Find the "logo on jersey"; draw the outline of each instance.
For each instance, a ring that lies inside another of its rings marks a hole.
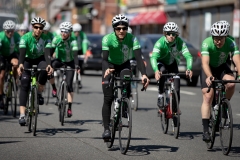
[[[234,48],[236,45],[235,41],[233,41],[230,46],[230,47]]]
[[[207,43],[203,43],[202,46],[202,48],[207,48],[208,46],[208,44]]]
[[[108,41],[107,37],[104,37],[103,41],[101,42],[106,43],[108,42]]]
[[[19,43],[21,45],[25,45],[25,43],[26,43],[24,39],[21,39]]]
[[[124,61],[127,61],[129,58],[129,49],[127,45],[123,44],[122,51],[124,55]]]

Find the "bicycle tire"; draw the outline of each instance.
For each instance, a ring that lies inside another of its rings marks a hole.
[[[38,105],[37,88],[34,87],[32,90],[32,95],[33,95],[31,100],[32,100],[31,102],[33,110],[32,111],[32,122],[33,136],[36,136],[37,125],[38,109],[39,106]]]
[[[12,94],[10,92],[11,87],[10,89],[11,85],[11,83],[8,81],[4,83],[4,90],[5,94],[3,98],[4,103],[3,114],[6,115],[8,114],[9,104],[9,103],[10,97],[9,99],[10,95],[8,94]],[[7,90],[5,90],[5,88],[7,85]]]
[[[170,96],[170,102],[172,117],[172,123],[173,133],[175,138],[178,139],[180,130],[180,114],[181,114],[180,112],[178,100],[178,96],[176,91],[174,88],[172,91],[172,94],[168,95]]]
[[[129,100],[130,99],[126,98],[122,100],[120,106],[118,130],[119,132],[119,144],[120,150],[122,154],[126,154],[127,151],[129,147],[131,137],[132,127],[132,112]],[[126,134],[125,132],[126,129]],[[127,137],[124,137],[125,136]]]
[[[114,117],[114,101],[112,102],[111,111],[111,116],[109,117],[111,117],[110,121],[110,125],[109,125],[111,133],[111,139],[110,140],[106,142],[107,147],[110,148],[113,146],[115,138],[116,129],[115,128],[117,127],[115,122],[116,120],[117,122],[117,118],[115,121]]]
[[[48,105],[50,96],[50,90],[51,86],[49,80],[46,85],[46,90],[45,88],[46,94],[46,100],[45,105]]]
[[[214,117],[215,115],[213,113],[213,109],[211,106],[211,116],[209,120],[209,130],[211,139],[209,143],[208,141],[206,144],[208,149],[212,149],[213,145],[214,145],[216,132],[215,131],[216,119]]]
[[[221,101],[220,114],[219,113],[220,117],[219,116],[220,120],[221,118],[219,128],[220,136],[220,140],[223,154],[226,155],[228,155],[231,149],[233,134],[233,122],[232,109],[230,103],[227,99],[225,99]],[[228,139],[223,139],[226,137]],[[225,135],[225,133],[229,133]]]
[[[163,133],[166,134],[168,130],[169,122],[169,120],[166,116],[166,111],[165,110],[163,111],[160,110],[158,111],[160,116],[161,126]]]
[[[11,97],[12,95],[12,101],[14,106],[13,107],[13,117],[16,117],[17,109],[17,92],[16,81],[14,77],[12,77],[11,85],[12,83],[11,87],[12,85],[12,92]]]
[[[131,82],[131,94],[130,101],[133,109],[136,111],[138,110],[138,93],[137,86],[138,86],[137,82]]]
[[[64,81],[62,84],[62,88],[61,103],[61,124],[63,127],[64,123],[64,119],[66,111],[66,85]]]
[[[29,132],[31,132],[31,130],[32,124],[31,126],[32,120],[32,114],[31,99],[31,92],[29,92],[28,99],[26,105],[25,116],[26,114],[26,125],[28,129]]]

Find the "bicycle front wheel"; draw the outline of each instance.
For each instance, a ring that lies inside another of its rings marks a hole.
[[[26,125],[28,129],[29,132],[31,132],[31,130],[32,124],[31,126],[32,122],[32,114],[31,99],[31,95],[32,97],[31,91],[28,96],[28,100],[27,100],[25,112],[26,118]]]
[[[116,125],[118,120],[117,118],[119,117],[113,117],[115,116],[114,113],[114,100],[112,103],[111,110],[110,123],[109,128],[110,126],[111,135],[111,139],[106,142],[107,147],[110,148],[112,147],[115,139],[116,127],[117,127]]]
[[[61,111],[60,109],[61,115],[61,124],[63,127],[64,123],[64,119],[66,111],[66,102],[67,98],[66,95],[67,97],[66,92],[66,84],[64,83],[62,83],[61,98],[60,97]]]
[[[49,81],[48,83],[47,81],[45,90],[46,92],[45,91],[46,95],[46,100],[45,104],[48,105],[50,96],[50,90],[51,86]]]
[[[39,108],[38,104],[37,89],[38,88],[33,88],[32,91],[32,100],[31,102],[33,110],[32,113],[32,122],[33,136],[36,136],[37,122],[38,112]]]
[[[220,109],[219,117],[220,119],[219,129],[220,133],[220,139],[222,150],[224,155],[228,155],[228,154],[230,151],[232,143],[233,131],[233,122],[232,111],[231,106],[228,100],[226,99],[225,98],[222,102]]]
[[[133,109],[136,111],[138,110],[138,95],[137,84],[138,86],[137,82],[131,82],[131,94],[130,101]]]
[[[11,85],[12,83],[11,88],[12,92],[11,97],[13,112],[12,113],[13,117],[16,117],[17,107],[17,94],[16,81],[14,77],[12,77],[12,81]]]
[[[166,111],[164,110],[160,110],[158,111],[160,116],[161,126],[163,133],[166,134],[168,130],[169,120],[166,115]]]
[[[180,113],[181,115],[178,102],[178,97],[177,93],[175,89],[173,89],[172,92],[173,93],[169,95],[170,97],[170,103],[172,114],[172,125],[174,136],[177,139],[179,135],[180,127]]]
[[[7,89],[3,91],[5,91],[5,95],[3,99],[4,101],[4,106],[3,111],[4,115],[7,115],[8,113],[8,109],[10,105],[13,112],[11,100],[11,91],[10,93],[11,89],[11,84],[8,80],[7,82],[5,82],[4,86],[4,90],[5,88]]]
[[[215,131],[216,121],[217,121],[214,116],[215,116],[213,113],[213,109],[211,106],[211,116],[209,120],[209,130],[211,139],[209,143],[208,141],[206,144],[208,149],[212,149],[213,146],[215,141]]]
[[[119,133],[119,142],[120,150],[122,154],[126,154],[127,151],[129,147],[131,137],[132,125],[132,111],[130,106],[129,99],[126,98],[121,101],[119,119],[118,129]]]

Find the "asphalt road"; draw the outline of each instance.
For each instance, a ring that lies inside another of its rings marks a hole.
[[[156,105],[157,99],[157,89],[155,84],[151,84],[146,92],[140,92],[139,86],[139,109],[137,112],[133,111],[133,120],[132,137],[129,150],[126,155],[122,155],[119,150],[117,138],[112,149],[107,148],[101,137],[103,131],[101,113],[103,100],[103,96],[101,88],[101,72],[92,72],[95,73],[82,76],[83,82],[83,86],[79,94],[75,94],[73,106],[73,117],[67,118],[64,126],[61,126],[58,120],[58,110],[54,103],[54,98],[49,99],[51,104],[40,106],[40,113],[38,119],[37,133],[36,137],[27,131],[27,127],[20,127],[18,123],[18,119],[14,118],[9,115],[4,115],[0,110],[0,159],[8,160],[23,159],[60,159],[78,159],[87,160],[98,159],[102,160],[120,159],[143,160],[166,159],[179,159],[183,160],[188,159],[200,160],[209,159],[213,160],[226,159],[240,159],[240,116],[239,97],[240,85],[237,85],[236,90],[231,102],[233,108],[234,124],[233,142],[231,152],[227,157],[223,155],[221,149],[219,136],[217,136],[212,150],[207,150],[206,144],[202,140],[202,131],[200,107],[202,102],[201,87],[187,87],[182,80],[181,93],[181,102],[180,107],[182,112],[180,134],[179,139],[175,139],[171,133],[163,134],[160,125],[160,119],[157,115]]]

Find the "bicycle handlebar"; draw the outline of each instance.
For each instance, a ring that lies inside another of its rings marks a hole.
[[[207,93],[209,93],[213,83],[220,83],[223,85],[227,83],[240,83],[240,81],[238,80],[213,80],[212,81],[213,77],[210,77],[210,79],[212,82],[212,84],[209,86],[208,87]]]

